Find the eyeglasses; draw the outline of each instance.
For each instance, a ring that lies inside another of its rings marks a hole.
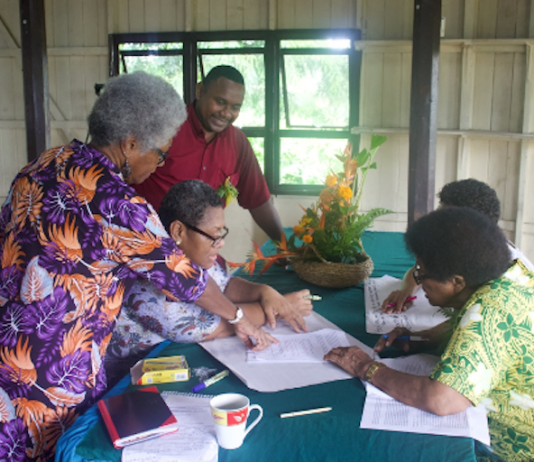
[[[167,151],[162,151],[161,149],[157,148],[153,148],[154,151],[158,154],[159,158],[158,163],[157,165],[159,166],[163,164],[169,155],[169,152]]]
[[[182,222],[185,226],[193,231],[198,233],[212,240],[212,247],[216,247],[222,240],[226,238],[229,232],[229,230],[226,226],[222,228],[224,233],[220,236],[216,238],[201,230],[195,227],[184,222]]]
[[[430,275],[426,274],[421,274],[421,269],[420,265],[416,264],[414,269],[412,273],[412,275],[417,285],[421,285],[423,280],[431,277]]]

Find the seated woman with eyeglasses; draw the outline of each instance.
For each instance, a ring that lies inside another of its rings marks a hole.
[[[192,262],[205,269],[227,298],[238,304],[250,321],[258,326],[274,321],[268,318],[264,307],[275,300],[280,308],[293,313],[293,318],[301,320],[292,327],[298,331],[298,326],[306,326],[302,318],[310,313],[313,308],[311,301],[303,298],[311,293],[307,289],[287,294],[283,296],[266,284],[256,284],[228,274],[224,260],[219,254],[229,230],[225,225],[224,211],[221,199],[211,187],[199,180],[188,180],[173,186],[164,197],[159,212],[162,223],[177,245]],[[145,356],[152,347],[166,339],[180,343],[184,342],[193,343],[233,335],[233,326],[216,315],[192,303],[169,301],[163,293],[146,280],[136,284],[126,297],[110,342],[106,359],[108,374],[118,378],[127,372],[126,367],[130,367],[138,359]]]
[[[449,207],[430,213],[409,226],[405,236],[406,244],[415,256],[417,263],[413,276],[417,284],[421,284],[431,305],[452,308],[455,313],[449,321],[430,330],[413,334],[426,338],[441,351],[441,357],[430,376],[418,376],[399,372],[373,360],[357,347],[332,349],[325,357],[356,377],[366,380],[399,401],[431,413],[443,416],[461,412],[471,405],[484,404],[488,412],[491,448],[482,445],[477,448],[481,455],[489,460],[525,461],[534,459],[534,289],[531,285],[534,275],[528,271],[516,271],[520,261],[516,261],[510,266],[510,253],[505,236],[495,223],[481,213],[465,207]],[[379,352],[389,346],[401,335],[412,334],[405,329],[396,328],[387,339],[381,337],[374,348]],[[396,341],[407,352],[414,346],[407,341]]]

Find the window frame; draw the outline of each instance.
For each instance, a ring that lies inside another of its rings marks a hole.
[[[240,127],[248,137],[264,137],[264,173],[271,195],[317,195],[324,186],[318,185],[295,185],[279,184],[281,138],[288,138],[349,139],[355,146],[359,146],[359,134],[351,134],[351,128],[359,126],[359,107],[362,51],[355,44],[361,37],[360,29],[317,29],[279,30],[185,32],[130,33],[112,34],[108,35],[109,61],[109,77],[119,75],[120,62],[119,45],[126,43],[157,43],[180,42],[184,45],[180,52],[163,50],[159,51],[147,51],[146,54],[161,55],[182,55],[184,84],[183,93],[184,101],[188,104],[194,101],[200,55],[222,53],[221,49],[198,49],[198,42],[249,40],[261,40],[266,44],[263,50],[265,70],[265,121],[263,127]],[[349,128],[344,130],[291,129],[280,129],[280,97],[281,83],[279,78],[284,56],[293,54],[347,54],[349,61]],[[281,49],[281,42],[285,40],[324,40],[327,39],[349,39],[352,45],[347,49],[333,50],[310,48]],[[257,53],[263,49],[251,47],[237,50],[231,48],[225,49],[230,55],[250,52]],[[139,52],[125,53],[133,55]]]

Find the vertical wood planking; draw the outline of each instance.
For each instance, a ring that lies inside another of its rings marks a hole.
[[[512,71],[512,85],[511,108],[509,128],[509,131],[518,133],[522,132],[522,125],[524,109],[525,95],[525,91],[526,53],[514,53],[514,57]]]
[[[69,33],[68,0],[53,0],[53,6],[54,16],[53,21],[54,47],[67,47],[69,44]],[[45,14],[45,20],[46,18],[46,12]]]
[[[308,29],[314,27],[314,0],[293,0],[294,7],[293,28],[302,29]]]
[[[96,99],[94,88],[94,83],[105,83],[107,71],[102,76],[102,64],[104,64],[104,68],[107,67],[107,61],[105,57],[85,56],[83,59],[85,75],[86,88],[84,94],[84,104],[86,113],[84,119],[87,117],[92,108]]]
[[[442,15],[445,19],[445,34],[444,38],[446,39],[463,38],[464,11],[463,6],[464,2],[460,0],[442,0]]]
[[[480,130],[489,130],[491,125],[492,104],[493,96],[492,92],[494,88],[493,82],[494,74],[494,53],[481,52],[476,54],[476,67],[474,91],[473,124],[472,128]]]
[[[173,32],[183,30],[183,27],[178,27],[178,15],[177,11],[179,6],[182,2],[178,2],[175,0],[160,0],[160,30],[163,32]]]
[[[404,25],[401,38],[407,40],[411,40],[413,33],[414,8],[414,0],[403,0],[404,6],[403,12],[402,21]]]
[[[492,92],[493,94],[493,100],[491,110],[491,119],[490,130],[508,132],[511,112],[512,82],[510,69],[513,69],[513,53],[495,53],[494,68],[494,76]]]
[[[444,52],[442,51],[440,55],[439,82],[438,105],[438,129],[457,129],[459,126],[461,69],[461,55],[457,52]]]
[[[384,23],[384,34],[383,39],[390,40],[397,40],[405,38],[403,32],[403,28],[406,21],[400,21],[399,18],[405,19],[404,14],[405,10],[404,7],[406,2],[401,0],[392,2],[390,1],[386,2],[382,15]],[[413,9],[413,5],[411,5],[411,9]]]
[[[88,90],[89,82],[86,82],[86,70],[84,64],[84,58],[81,56],[71,56],[69,60],[70,76],[70,85],[71,91],[69,95],[72,110],[71,115],[72,120],[84,120],[87,115],[87,109],[85,105],[86,97],[86,93]]]
[[[331,20],[331,14],[330,1],[320,0],[313,0],[313,19],[312,28],[330,28],[332,23]]]
[[[266,0],[256,1],[258,0],[243,0],[243,28],[247,30],[262,30],[268,28],[267,13],[267,5],[268,1]]]
[[[99,8],[101,5],[100,1],[81,0],[80,10],[81,12],[81,25],[77,32],[77,33],[81,39],[81,44],[78,46],[93,47],[99,45],[100,27]]]
[[[385,38],[384,23],[385,0],[361,0],[365,2],[365,18],[364,22],[365,26],[365,40],[375,40]]]
[[[145,0],[144,5],[144,32],[161,32],[161,16],[162,14],[161,9],[160,0]]]
[[[352,0],[331,0],[331,28],[352,28],[355,20],[354,16],[354,12],[352,8]]]
[[[135,32],[146,32],[145,23],[145,0],[129,0],[127,3],[127,14],[129,26],[128,32],[134,33]]]
[[[360,125],[370,127],[380,127],[382,120],[382,100],[383,62],[383,53],[364,52],[362,62],[362,71],[360,101]]]
[[[277,8],[277,23],[276,28],[283,29],[288,29],[295,28],[295,2],[277,1],[275,5]],[[272,2],[275,0],[269,0]]]
[[[411,53],[402,53],[401,76],[401,84],[400,107],[400,127],[407,128],[409,127],[410,111],[410,103],[411,81]]]
[[[212,31],[227,30],[226,11],[227,4],[226,0],[210,0],[209,5],[209,12],[206,13],[209,14],[209,30]]]
[[[478,14],[479,0],[465,0],[464,13],[463,38],[468,39],[472,39],[477,38],[478,30]]]
[[[398,52],[394,53],[383,53],[384,72],[383,87],[382,91],[383,95],[382,100],[382,118],[381,126],[388,128],[399,127],[401,124],[401,98],[402,90],[401,86],[402,76],[402,54]]]
[[[497,7],[499,0],[483,0],[478,3],[478,28],[476,38],[496,38],[497,13]]]
[[[49,57],[49,61],[55,68],[55,94],[56,92],[55,100],[60,110],[67,120],[72,120],[72,114],[71,101],[70,94],[71,90],[70,71],[70,58],[65,56]],[[51,78],[49,82],[52,82]]]
[[[55,47],[54,26],[54,0],[45,0],[45,19],[46,35],[47,47]],[[19,42],[20,45],[20,39]]]
[[[226,21],[228,30],[241,30],[245,29],[244,24],[244,4],[243,0],[226,0],[227,4],[226,13]]]
[[[15,119],[15,101],[12,89],[14,85],[13,78],[13,67],[15,64],[15,60],[10,57],[0,57],[0,82],[3,82],[0,86],[0,120],[10,120]]]
[[[530,0],[517,0],[517,9],[516,20],[517,22],[515,30],[515,38],[525,38],[529,36],[529,24],[530,4]]]
[[[512,1],[510,0],[498,0],[497,7],[497,17],[495,38],[516,38],[517,10],[517,0]]]
[[[193,16],[192,21],[192,30],[197,31],[210,31],[210,0],[193,0],[192,3]]]
[[[501,217],[506,220],[516,221],[517,215],[518,193],[519,172],[521,153],[521,142],[516,140],[507,142],[506,163],[506,168],[504,172],[504,180],[503,195],[501,198]]]
[[[448,136],[438,136],[437,144],[436,167],[436,174],[435,195],[439,192],[445,184],[456,180],[457,164],[457,152],[458,140],[456,137]],[[439,201],[436,196],[434,201],[435,207]]]
[[[68,3],[67,13],[68,11],[68,22],[60,27],[66,27],[68,31],[68,42],[63,46],[70,46],[79,47],[84,46],[84,37],[83,30],[84,32],[83,11],[83,0],[70,0]]]

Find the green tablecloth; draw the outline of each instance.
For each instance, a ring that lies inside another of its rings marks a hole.
[[[261,404],[264,410],[264,418],[249,435],[241,448],[234,450],[219,450],[219,460],[224,461],[334,461],[349,460],[382,461],[400,460],[405,461],[475,461],[474,444],[472,439],[360,429],[359,425],[365,398],[364,388],[358,379],[338,381],[274,393],[261,393],[249,389],[232,374],[227,378],[206,389],[207,394],[234,392],[246,394],[253,403]],[[371,346],[376,342],[377,336],[365,333],[363,286],[340,290],[324,289],[301,281],[293,271],[274,266],[257,280],[273,286],[283,293],[306,287],[323,297],[323,301],[314,303],[314,309],[344,330]],[[367,232],[364,236],[364,247],[373,260],[375,267],[373,278],[388,274],[399,277],[413,264],[413,259],[406,253],[401,233]],[[113,448],[101,420],[92,426],[76,448],[78,460],[120,460],[121,452]],[[191,368],[206,366],[221,370],[225,367],[197,345],[181,345],[168,343],[158,356],[185,355]],[[332,412],[280,420],[280,413],[326,406],[332,406]],[[159,385],[159,390],[190,391],[193,383]],[[63,446],[70,445],[68,432],[60,441]]]

